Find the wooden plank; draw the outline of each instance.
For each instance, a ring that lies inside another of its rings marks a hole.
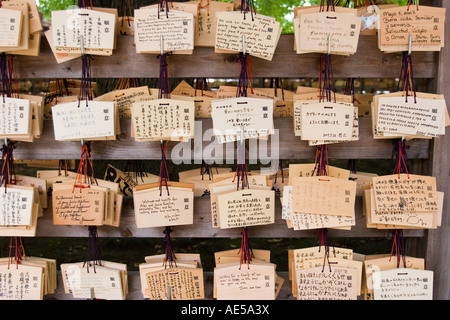
[[[121,133],[116,141],[96,141],[92,143],[92,155],[94,160],[111,160],[130,159],[157,160],[161,159],[160,142],[136,142],[131,135],[130,119],[121,119]],[[292,118],[275,118],[274,126],[278,134],[268,142],[261,140],[256,144],[248,145],[249,150],[259,152],[258,158],[277,159],[277,155],[273,152],[278,152],[278,159],[314,159],[316,150],[307,143],[294,135]],[[392,140],[374,140],[372,135],[370,118],[361,118],[359,122],[360,126],[360,137],[359,141],[341,143],[328,146],[328,155],[330,159],[391,159],[392,145]],[[21,160],[58,159],[80,159],[80,142],[54,141],[53,124],[52,120],[45,120],[44,129],[40,138],[31,143],[18,143],[14,153],[14,157]],[[185,164],[200,164],[202,158],[207,159],[215,158],[223,163],[227,161],[225,156],[230,157],[232,165],[237,154],[235,145],[231,144],[231,150],[226,146],[218,144],[211,136],[212,119],[202,119],[196,122],[196,129],[201,137],[195,138],[190,147],[191,151],[190,157],[185,155]],[[408,159],[427,159],[429,155],[429,140],[418,139],[408,142]],[[172,160],[179,159],[171,154],[179,154],[181,146],[176,142],[167,142],[167,158]],[[222,151],[224,156],[218,156],[210,151],[217,148]],[[278,149],[276,146],[278,138]]]
[[[128,271],[128,282],[129,292],[125,300],[149,300],[144,298],[141,292],[141,288],[140,275],[138,271]],[[276,272],[280,277],[284,278],[285,281],[277,298],[277,300],[296,300],[296,298],[292,296],[292,289],[291,282],[288,277],[288,272]],[[63,287],[62,282],[62,277],[59,272],[57,280],[59,285],[54,294],[44,296],[44,300],[85,300],[83,299],[73,299],[72,294],[66,294]],[[213,300],[213,280],[214,274],[210,271],[204,271],[204,282],[205,300]],[[287,258],[287,251],[286,253],[286,260]]]
[[[196,197],[194,203],[194,220],[193,225],[177,226],[172,227],[173,233],[170,235],[175,238],[241,238],[242,228],[220,229],[212,227],[212,223],[209,196],[204,197]],[[98,231],[99,237],[134,237],[138,238],[145,237],[156,238],[163,237],[164,227],[146,228],[136,228],[133,204],[132,198],[126,197],[124,200],[121,220],[119,227],[102,226],[98,227]],[[280,200],[277,196],[276,201],[276,206],[275,223],[269,225],[249,227],[249,237],[260,238],[293,238],[316,237],[317,230],[297,231],[288,228],[285,221],[281,217],[281,205]],[[49,209],[44,210],[44,216],[38,219],[37,237],[88,237],[88,228],[85,226],[70,226],[54,225],[51,207],[49,203]],[[366,228],[366,222],[362,212],[362,199],[358,197],[355,205],[356,219],[356,226],[353,226],[351,230],[341,230],[329,229],[328,233],[330,237],[376,237],[387,238],[391,236],[390,230],[379,230]],[[404,230],[405,237],[424,237],[424,230]]]
[[[433,140],[432,168],[432,175],[436,177],[438,190],[445,193],[444,205],[443,210],[442,225],[439,229],[430,231],[427,238],[426,263],[427,269],[434,271],[434,300],[450,300],[450,270],[448,266],[448,261],[450,261],[450,227],[450,202],[448,198],[450,194],[450,159],[449,155],[450,145],[450,128],[447,126],[446,135]],[[435,1],[446,9],[445,46],[441,51],[439,58],[439,68],[437,74],[437,93],[444,94],[447,101],[450,101],[450,84],[448,80],[448,72],[450,65],[450,25],[448,22],[450,19],[450,1]]]
[[[357,77],[362,78],[398,78],[401,68],[401,53],[385,54],[378,49],[376,36],[361,36],[357,53],[349,57],[333,55],[333,73],[335,78]],[[159,60],[156,54],[136,54],[133,37],[121,36],[117,42],[117,48],[110,57],[95,56],[92,65],[92,78],[159,78]],[[168,57],[168,69],[170,78],[239,78],[238,54],[221,54],[215,53],[213,48],[205,48],[197,47],[191,55],[172,55]],[[309,54],[297,55],[294,50],[294,35],[282,35],[272,61],[252,57],[252,61],[250,69],[253,78],[262,77],[270,77],[293,78],[312,77],[317,78],[319,74],[320,54]],[[26,56],[15,56],[16,62],[17,77],[22,79],[33,78],[81,78],[81,59],[77,59],[60,64],[57,63],[50,49],[47,39],[43,36],[39,58]],[[437,56],[431,52],[413,52],[414,72],[416,78],[433,78],[436,72]]]

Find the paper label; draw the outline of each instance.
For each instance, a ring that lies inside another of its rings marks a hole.
[[[166,52],[170,51],[189,50],[193,50],[194,46],[194,18],[192,13],[174,10],[170,10],[167,12],[158,12],[158,8],[134,9],[134,17],[136,52],[161,52],[161,38],[162,36],[163,50]]]
[[[63,189],[57,189],[52,191],[53,219],[53,223],[56,225],[103,225],[104,209],[104,192],[95,189],[85,188],[81,191],[77,188],[73,193],[71,188],[67,188]]]
[[[136,223],[139,228],[148,227],[164,226],[185,225],[193,224],[193,193],[191,189],[178,188],[174,187],[170,187],[168,192],[163,184],[162,191],[159,187],[151,189],[133,192],[133,198],[135,211]]]
[[[328,12],[308,13],[302,14],[298,20],[299,24],[295,25],[298,26],[300,39],[297,45],[298,51],[317,52],[327,53],[328,49],[329,41],[329,36],[331,36],[330,43],[331,54],[348,54],[355,53],[357,50],[360,31],[361,18],[356,16],[351,16],[345,13],[334,12],[326,11]]]
[[[189,139],[194,137],[195,118],[194,111],[194,102],[169,99],[159,99],[134,103],[131,108],[132,112],[132,120],[135,138],[137,140],[172,140],[176,141]]]
[[[251,14],[246,14],[244,19],[244,14],[239,12],[216,12],[216,31],[215,48],[228,51],[239,52],[243,52],[243,42],[245,42],[245,52],[253,56],[268,60],[272,60],[279,38],[281,30],[278,22],[274,18],[265,16],[258,14],[251,16]],[[243,41],[243,34],[245,38]]]
[[[43,292],[43,268],[19,264],[17,268],[13,261],[9,267],[8,264],[0,265],[0,300],[42,300]]]
[[[88,101],[84,100],[79,102],[71,102],[59,104],[52,107],[52,116],[54,127],[55,140],[73,140],[115,136],[115,107],[114,102],[98,101]]]
[[[293,212],[316,214],[339,215],[350,217],[354,216],[354,209],[356,193],[356,182],[325,176],[313,176],[315,177],[302,178],[296,177],[290,178],[293,188],[292,194],[293,200]]]
[[[8,135],[29,135],[31,128],[31,110],[30,101],[26,99],[20,99],[5,97],[4,100],[0,98],[0,136],[4,137],[8,137]]]
[[[220,226],[222,229],[238,227],[260,225],[264,225],[274,223],[274,214],[275,216],[274,201],[275,195],[274,191],[270,190],[246,189],[217,195],[217,204],[219,212]]]
[[[414,213],[423,212],[436,212],[438,208],[438,204],[436,188],[436,178],[432,177],[415,175],[401,174],[400,176],[395,174],[393,175],[376,177],[372,178],[375,203],[375,207],[377,211],[388,212],[410,212]]]
[[[275,274],[274,265],[260,265],[250,264],[249,268],[245,263],[242,267],[238,264],[230,267],[223,267],[214,269],[214,274],[217,291],[217,300],[273,300],[275,297]]]
[[[409,96],[406,102],[406,97],[380,97],[378,100],[377,130],[383,132],[394,133],[400,135],[418,135],[435,137],[439,135],[445,134],[445,111],[447,107],[445,100],[416,98]]]
[[[91,52],[88,49],[108,49],[112,50],[114,48],[115,30],[115,26],[116,18],[114,14],[107,13],[94,10],[82,9],[72,9],[68,10],[60,10],[52,11],[52,25],[54,45],[58,53],[58,47],[68,48],[72,48],[72,53],[81,53],[82,44],[86,54],[95,54],[95,51]]]
[[[412,37],[412,50],[418,48],[435,47],[439,47],[444,45],[445,8],[440,8],[423,6],[419,6],[419,10],[415,5],[405,6],[395,8],[388,8],[380,10],[380,28],[379,33],[381,45],[402,45],[408,47],[410,34]]]
[[[352,268],[343,268],[334,266],[330,268],[326,267],[324,268],[320,267],[305,269],[296,269],[296,278],[298,290],[298,300],[356,300],[359,290],[357,287],[357,270]]]
[[[19,10],[0,8],[0,47],[18,47],[20,39],[21,32],[22,16],[22,12]]]
[[[75,299],[91,299],[120,300],[124,299],[121,279],[120,270],[112,269],[97,265],[94,267],[93,265],[87,266],[80,266],[80,264],[61,264],[61,270],[62,274],[66,279],[65,283],[67,291],[72,294]]]
[[[349,141],[353,139],[353,125],[355,114],[354,105],[345,105],[340,103],[326,102],[322,102],[320,103],[314,103],[303,105],[301,108],[301,136],[302,140],[319,140],[342,141]]]
[[[0,194],[0,206],[1,210],[0,221],[0,225],[5,226],[27,226],[31,225],[31,220],[34,198],[34,192],[33,188],[22,189],[18,188],[7,187],[6,193],[2,186]]]
[[[214,133],[218,139],[219,143],[224,143],[232,141],[238,141],[242,138],[244,139],[255,138],[269,135],[274,133],[273,122],[273,100],[268,99],[241,97],[243,98],[222,99],[212,100],[212,115]]]
[[[145,277],[148,289],[148,295],[151,300],[168,300],[168,288],[170,288],[170,298],[173,300],[187,300],[204,299],[203,269],[199,268],[169,268],[169,269],[153,272],[146,273]]]
[[[433,271],[409,269],[405,268],[398,268],[390,270],[378,271],[373,272],[372,276],[373,280],[374,296],[375,300],[432,300],[433,294]]]

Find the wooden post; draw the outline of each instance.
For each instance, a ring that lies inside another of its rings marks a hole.
[[[432,175],[436,177],[437,181],[437,190],[445,192],[443,214],[441,227],[436,230],[431,230],[428,232],[426,256],[426,269],[434,271],[434,300],[450,300],[450,270],[448,265],[450,260],[450,202],[448,197],[450,196],[450,159],[449,155],[450,145],[450,128],[447,128],[445,136],[434,139],[432,150]],[[441,1],[437,1],[436,5],[446,8],[445,45],[439,54],[438,70],[436,82],[436,91],[440,94],[444,94],[447,102],[447,107],[450,100],[450,85],[448,78],[450,63],[450,1]]]

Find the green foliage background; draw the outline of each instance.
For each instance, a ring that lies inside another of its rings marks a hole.
[[[283,34],[293,34],[293,27],[292,23],[293,19],[293,11],[295,7],[307,6],[320,4],[320,0],[254,0],[255,9],[260,14],[276,18],[283,28]],[[38,3],[38,7],[46,19],[51,19],[51,11],[58,10],[63,10],[69,7],[77,4],[77,2],[73,0],[36,0]],[[97,1],[93,0],[93,5],[103,7],[118,8],[120,14],[126,1],[127,0],[101,0]],[[129,0],[131,8],[138,8],[141,6],[157,3],[159,1],[151,0]],[[401,5],[406,5],[409,0],[392,0],[386,2],[393,3],[397,3]],[[214,1],[229,2],[233,2],[233,0],[216,0]],[[351,6],[354,1],[350,1]]]

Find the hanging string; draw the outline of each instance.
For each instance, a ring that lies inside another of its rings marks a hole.
[[[247,97],[248,86],[249,87],[250,86],[251,93],[253,93],[253,89],[250,68],[250,66],[253,61],[249,56],[249,54],[247,53],[240,52],[238,58],[240,73],[237,89],[237,93],[236,96],[239,97]]]
[[[202,5],[202,1],[199,1],[198,8],[198,14],[200,14],[202,9],[206,8],[207,10],[207,16],[211,15],[210,14],[210,0],[207,0],[207,3],[204,5]]]
[[[59,160],[58,171],[58,175],[61,176],[61,172],[64,168],[64,176],[68,176],[69,165],[69,161],[67,160]]]
[[[0,54],[0,67],[2,78],[2,91],[3,101],[5,104],[5,97],[11,97],[11,90],[9,76],[8,65],[8,61],[7,54],[3,52],[1,53]]]
[[[346,0],[345,3],[344,2],[342,6],[345,7],[351,7],[352,1],[353,3],[353,8],[357,8],[364,7],[367,9],[368,6],[372,5],[376,5],[376,1],[370,0],[353,0],[355,1]],[[341,6],[342,0],[339,0],[335,2],[335,6]]]
[[[86,4],[85,0],[78,0],[78,7],[80,8],[84,8],[84,9],[88,8]],[[89,8],[92,9],[93,7],[93,5],[92,0],[89,0],[90,6]]]
[[[241,6],[240,4],[241,13],[245,14],[244,15],[244,21],[246,18],[246,16],[249,12],[251,15],[252,21],[254,21],[254,15],[256,15],[256,12],[253,0],[241,0]]]
[[[344,94],[347,95],[351,95],[352,97],[352,103],[354,104],[356,103],[361,104],[361,102],[356,99],[355,84],[355,78],[347,78],[346,80],[346,84],[344,90]]]
[[[204,175],[207,174],[209,178],[209,180],[213,180],[213,171],[211,165],[206,163],[206,161],[202,159],[202,165],[201,163],[200,173],[202,177],[202,180],[204,180]],[[218,175],[218,170],[216,166],[216,172]]]
[[[204,96],[204,91],[209,91],[209,86],[206,78],[195,78],[194,80],[194,84],[195,96],[197,96],[197,90],[201,90],[201,96]]]
[[[347,163],[347,170],[351,172],[349,173],[354,173],[355,175],[356,171],[356,160],[354,159],[349,159]]]
[[[321,55],[321,71],[319,74],[319,101],[322,102],[324,101],[329,102],[336,102],[336,96],[334,84],[331,55],[327,54]]]
[[[284,183],[284,179],[283,164],[283,160],[279,159],[279,168],[275,174],[274,181],[274,183],[277,183],[278,173],[280,170],[281,174],[282,183]]]
[[[136,181],[137,183],[138,181],[139,177],[143,183],[144,181],[143,177],[147,177],[147,176],[146,172],[145,174],[142,168],[142,161],[138,160],[127,160],[124,171],[126,172],[130,172],[129,170],[129,166],[133,166],[133,170]]]
[[[83,264],[83,268],[85,265],[88,273],[89,273],[89,268],[92,264],[94,273],[96,273],[96,265],[101,266],[101,255],[100,251],[99,242],[98,231],[97,226],[88,226],[88,230],[89,234],[88,239],[88,245],[87,247],[85,260]]]
[[[166,0],[159,0],[158,7],[158,20],[160,17],[160,12],[166,12],[166,16],[168,19],[169,8],[168,1]],[[170,2],[173,8],[172,1],[170,0],[170,1]]]
[[[233,182],[237,179],[237,190],[242,189],[249,188],[248,179],[248,170],[246,162],[246,154],[245,141],[242,135],[237,141],[238,147],[238,161],[236,171],[234,177]],[[238,87],[236,95],[238,97],[247,97],[247,93],[248,85],[251,84],[250,65],[251,61],[249,58],[248,53],[240,52],[239,55],[239,65],[240,71]],[[243,37],[243,42],[245,39]],[[243,43],[244,47],[245,43]]]
[[[283,87],[282,80],[281,78],[271,78],[270,83],[270,88],[274,88],[274,96],[278,98],[278,89],[281,89],[281,95],[282,93],[281,100],[284,101],[284,91]]]
[[[403,91],[405,96],[406,102],[408,102],[408,96],[412,95],[414,98],[414,103],[416,103],[416,91],[414,78],[412,60],[412,56],[407,52],[403,52],[402,59],[402,63],[400,79],[398,86],[397,91]]]
[[[91,62],[93,59],[91,55],[87,55],[83,54],[81,58],[82,60],[82,76],[81,80],[79,97],[79,101],[84,100],[86,101],[86,106],[88,106],[88,101],[93,99],[93,93],[91,75]]]
[[[334,0],[321,0],[319,8],[319,11],[322,12],[327,11],[327,12],[331,11],[335,11],[335,5]],[[326,6],[326,10],[325,8]]]
[[[15,148],[14,142],[8,140],[6,146],[4,143],[1,149],[2,153],[2,176],[1,185],[3,185],[5,189],[5,194],[7,191],[7,185],[11,185],[16,184],[16,170],[14,160],[13,152]]]
[[[254,257],[253,251],[251,247],[251,242],[248,236],[248,227],[244,227],[242,233],[241,243],[240,252],[240,265],[239,270],[241,270],[242,264],[247,264],[248,269],[250,269],[250,264],[252,260]]]
[[[159,99],[166,98],[166,99],[170,97],[170,87],[169,82],[168,69],[167,56],[171,54],[171,52],[167,52],[157,56],[160,60],[160,64],[159,83]]]
[[[325,268],[325,265],[328,264],[330,272],[331,272],[331,265],[334,262],[330,262],[329,257],[330,259],[330,247],[328,239],[328,232],[327,228],[322,228],[318,230],[317,235],[319,239],[319,252],[321,251],[323,246],[324,252],[324,256],[322,272],[324,272]],[[335,254],[335,249],[333,246],[333,256],[337,256]]]
[[[133,12],[131,7],[130,0],[123,0],[122,2],[123,16],[126,17],[127,23],[130,28],[131,24],[130,17],[133,16]],[[124,20],[123,18],[121,22],[122,24],[121,26],[123,27]],[[127,11],[128,8],[128,13]]]
[[[393,140],[392,144],[393,142],[392,158],[394,161],[395,165],[393,174],[398,174],[400,178],[400,174],[407,174],[409,179],[408,163],[408,159],[406,151],[408,147],[407,148],[406,143],[403,139],[399,139],[397,140]]]
[[[410,6],[415,4],[416,6],[416,10],[419,10],[419,1],[417,0],[409,0],[408,3],[407,9],[408,11],[410,10]]]
[[[13,55],[7,55],[8,65],[8,69],[9,77],[8,75],[9,81],[9,85],[10,97],[19,98],[19,85],[16,73],[15,62],[14,64],[15,59]]]
[[[248,170],[245,158],[246,157],[245,142],[245,141],[240,142],[239,140],[238,143],[241,147],[238,147],[238,159],[237,168],[233,179],[233,183],[236,179],[237,186],[237,190],[242,189],[249,188],[248,177]]]
[[[16,265],[16,269],[18,269],[18,266],[23,257],[22,255],[21,248],[24,248],[21,244],[22,240],[21,241],[21,237],[10,237],[9,253],[8,264],[8,269],[10,269],[10,265],[13,261]],[[14,257],[12,254],[12,249],[14,246]]]
[[[397,268],[401,267],[400,266],[400,263],[403,262],[403,268],[406,268],[406,252],[404,239],[403,230],[399,229],[396,229],[392,231],[393,239],[393,243],[391,251],[391,253],[389,261],[391,261],[393,254],[394,256],[394,251],[397,261]]]
[[[325,145],[318,145],[316,148],[316,152],[315,165],[312,174],[312,176],[328,176],[329,173],[328,168],[329,167],[328,160],[328,155],[327,146]]]
[[[75,188],[80,188],[80,193],[83,188],[90,188],[90,184],[98,184],[96,179],[94,175],[93,162],[91,152],[90,142],[85,142],[81,148],[81,157],[73,187],[73,193],[75,190]]]
[[[166,147],[167,141],[161,141],[161,160],[159,176],[160,190],[160,197],[162,194],[163,185],[167,186],[166,187],[167,193],[169,196],[169,188],[168,184],[169,180],[169,175],[167,166],[166,155]]]
[[[172,249],[171,240],[170,233],[171,235],[172,229],[168,226],[167,226],[164,231],[164,235],[165,235],[164,239],[165,247],[165,253],[163,261],[163,265],[164,265],[166,269],[168,265],[171,269],[174,265],[175,267],[177,266],[176,261],[176,257]]]

